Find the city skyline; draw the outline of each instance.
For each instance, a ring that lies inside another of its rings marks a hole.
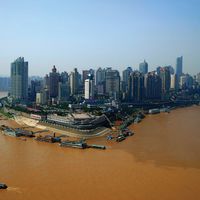
[[[0,64],[1,76],[9,76],[10,63],[17,57],[23,56],[29,61],[30,71],[29,75],[38,75],[43,76],[54,64],[61,71],[71,71],[76,67],[81,71],[84,69],[103,67],[112,67],[120,71],[130,66],[134,69],[138,69],[140,63],[146,60],[149,66],[149,72],[159,66],[163,66],[172,65],[175,69],[176,65],[176,58],[183,55],[184,61],[183,69],[185,73],[197,74],[199,71],[199,60],[198,53],[200,50],[200,26],[199,24],[200,14],[198,10],[200,2],[196,0],[188,1],[181,1],[179,0],[175,2],[171,0],[166,2],[154,0],[150,1],[108,1],[49,1],[37,2],[31,1],[7,1],[1,3],[0,17],[5,20],[0,20],[0,26],[3,27],[0,37],[1,47]]]
[[[182,62],[182,73],[185,74],[189,74],[193,76],[195,76],[200,72],[198,71],[193,74],[191,71],[186,71],[184,65],[184,61],[186,60],[182,57],[184,56],[179,56],[181,57],[177,57],[174,65],[168,65],[170,64],[162,65],[158,65],[153,67],[149,67],[149,63],[145,60],[141,61],[136,68],[130,65],[126,66],[122,66],[119,70],[119,67],[107,66],[90,67],[82,68],[74,67],[64,68],[57,66],[53,64],[52,65],[47,67],[48,68],[44,70],[48,70],[43,73],[45,74],[33,74],[29,73],[29,77],[40,77],[40,78],[44,77],[51,71],[52,67],[56,67],[58,71],[58,73],[66,72],[70,73],[71,72],[75,69],[77,69],[80,73],[86,71],[94,70],[94,72],[98,71],[98,69],[106,69],[111,68],[119,71],[121,77],[122,75],[123,77],[123,71],[127,69],[128,68],[132,68],[132,71],[141,71],[141,67],[140,69],[141,64],[146,63],[147,65],[147,72],[153,72],[157,70],[157,68],[162,67],[172,67],[173,73],[176,73],[177,67],[177,59],[181,58],[184,59]],[[11,76],[10,72],[8,73],[10,74],[3,75],[5,74],[0,74],[0,77],[4,78],[9,77]],[[19,56],[19,58],[24,58],[23,56]],[[31,70],[31,66],[29,70],[30,72]],[[10,65],[10,67],[12,63],[11,61]],[[16,59],[15,57],[14,61]],[[29,65],[30,67],[30,62]],[[8,70],[10,71],[10,69]],[[67,69],[69,70],[66,70]]]

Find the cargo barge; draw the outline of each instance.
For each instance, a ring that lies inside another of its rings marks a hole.
[[[43,136],[39,136],[34,140],[42,142],[54,143],[58,142],[59,144],[61,142],[61,138],[59,137],[55,137],[55,134],[54,136],[50,135],[47,135]]]
[[[19,128],[12,128],[2,125],[1,128],[2,133],[9,136],[18,137],[24,136],[25,137],[35,137],[34,133],[31,131],[24,130]]]
[[[69,147],[82,149],[91,148],[100,149],[105,150],[106,148],[105,146],[101,145],[97,145],[95,144],[89,145],[84,141],[80,140],[82,141],[69,141],[67,140],[60,143],[61,148],[62,147]]]
[[[60,143],[60,146],[63,147],[69,147],[83,149],[88,148],[88,146],[86,142],[82,141],[70,141],[66,140],[68,141],[64,141]]]
[[[88,145],[88,148],[92,148],[105,150],[106,148],[106,147],[102,145],[98,145],[92,144],[94,145]]]

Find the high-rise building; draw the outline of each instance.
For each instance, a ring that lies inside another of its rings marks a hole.
[[[182,57],[178,57],[176,60],[176,68],[177,80],[179,84],[180,81],[180,77],[183,73],[183,57],[181,56]]]
[[[182,74],[179,78],[180,78],[179,84],[179,88],[182,89],[186,89],[186,81],[187,77],[186,76]]]
[[[145,98],[149,100],[159,100],[161,97],[161,80],[160,76],[155,73],[155,71],[151,72],[150,72],[145,75],[144,85],[145,89]]]
[[[108,96],[109,94],[109,97],[113,97],[115,99],[119,98],[120,86],[120,76],[119,71],[115,70],[113,70],[110,68],[109,67],[106,71],[106,75],[105,79],[106,85],[106,91],[105,91]]]
[[[168,69],[170,70],[170,74],[172,74],[172,76],[175,72],[174,68],[170,65],[166,67],[170,68]]]
[[[170,89],[171,77],[170,71],[169,67],[161,67],[160,70],[160,76],[162,83],[162,93],[163,97],[166,96]]]
[[[159,65],[156,69],[157,75],[161,76],[160,75],[160,71],[162,67],[160,66]]]
[[[60,75],[60,82],[63,83],[68,83],[69,81],[69,76],[67,72],[65,71],[66,72],[62,72]]]
[[[89,78],[87,77],[92,75],[93,77],[93,81],[95,81],[95,71],[92,69],[88,69],[90,70],[83,70],[82,73],[82,81],[84,85],[86,79],[87,79]]]
[[[170,88],[173,90],[177,90],[178,88],[177,74],[171,74],[171,79]]]
[[[96,72],[96,84],[97,86],[100,82],[100,84],[103,82],[105,82],[106,73],[106,69],[98,68]]]
[[[139,64],[139,71],[144,74],[147,74],[148,72],[148,64],[144,59],[144,62]]]
[[[50,86],[50,84],[49,75],[47,73],[46,76],[44,78],[44,83],[43,87],[49,90]]]
[[[79,84],[79,74],[77,70],[77,68],[75,68],[74,71],[71,72],[70,77],[70,93],[71,95],[75,95],[78,94]]]
[[[121,86],[122,91],[121,89],[122,93],[126,93],[128,89],[128,80],[131,73],[133,71],[131,67],[127,67],[122,73],[122,77],[123,81],[121,84],[122,88]]]
[[[134,73],[133,71],[129,77],[128,86],[128,92],[129,100],[133,102],[139,102],[143,101],[144,97],[144,74],[139,72],[140,71],[134,71]]]
[[[89,70],[83,70],[82,73],[82,78],[84,84],[85,82],[85,80],[88,79]]]
[[[105,81],[106,73],[106,69],[98,68],[98,70],[96,72],[96,82],[97,94],[99,95],[103,95],[105,92]]]
[[[196,77],[196,80],[199,85],[200,83],[200,73],[198,73]]]
[[[122,78],[126,85],[127,83],[128,85],[128,80],[131,73],[133,71],[131,67],[127,67],[122,73]]]
[[[30,91],[29,95],[29,99],[32,101],[35,101],[36,99],[36,93],[40,92],[42,89],[42,82],[39,80],[31,80]]]
[[[70,88],[68,82],[59,82],[58,95],[58,100],[59,102],[63,102],[67,101],[70,95]]]
[[[57,71],[56,67],[54,66],[53,65],[52,71],[49,75],[49,90],[50,98],[57,98],[58,96],[58,87],[60,75],[59,74]]]
[[[182,74],[180,77],[180,83],[179,81],[180,85],[179,83],[180,89],[191,89],[193,85],[194,79],[193,81],[193,77],[188,74]]]
[[[85,99],[93,99],[94,97],[94,83],[93,76],[94,75],[90,74],[88,75],[88,79],[85,80]]]
[[[11,64],[11,96],[16,99],[25,100],[29,99],[28,98],[28,62],[25,62],[23,57],[20,57],[17,59],[12,63]]]
[[[49,90],[48,89],[45,89],[41,90],[42,91],[36,93],[36,104],[39,105],[44,105],[48,103],[49,97]]]

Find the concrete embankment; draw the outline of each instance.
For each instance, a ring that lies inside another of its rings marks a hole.
[[[88,132],[85,132],[79,131],[75,129],[68,128],[64,128],[60,126],[56,126],[52,124],[42,123],[37,120],[32,119],[21,116],[15,116],[15,120],[18,124],[22,126],[25,125],[32,127],[33,127],[44,130],[44,129],[47,130],[71,137],[80,138],[90,138],[99,137],[107,134],[110,133],[111,130],[109,128],[101,127],[98,128]]]

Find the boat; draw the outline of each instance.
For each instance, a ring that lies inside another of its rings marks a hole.
[[[155,109],[151,109],[149,110],[149,114],[156,114],[160,113],[160,109],[156,108]]]
[[[20,135],[18,136],[31,137],[35,137],[34,133],[31,131],[24,130],[19,128],[16,128],[15,130],[16,134]]]
[[[106,148],[106,147],[102,145],[98,145],[92,144],[94,145],[88,145],[89,149],[90,148],[102,149],[105,150]]]
[[[141,122],[141,118],[140,117],[136,117],[134,121],[134,124]]]
[[[132,131],[128,130],[124,130],[123,132],[122,130],[122,135],[126,137],[131,136],[134,134]]]
[[[126,137],[122,135],[119,135],[116,140],[116,142],[120,142],[126,139]]]
[[[75,148],[84,149],[88,147],[87,143],[83,141],[69,141],[67,140],[60,143],[61,148],[62,147],[70,147]]]
[[[0,189],[7,189],[8,187],[6,184],[2,183],[0,183]]]
[[[107,140],[112,140],[113,138],[113,136],[112,135],[108,135],[107,138]]]
[[[44,136],[38,136],[35,140],[42,142],[46,142],[53,143],[59,142],[57,143],[61,142],[61,138],[59,137],[55,137],[55,134],[54,136],[50,135],[46,135]]]
[[[162,108],[161,107],[160,112],[165,112],[169,113],[170,111],[170,109],[168,108]]]
[[[20,137],[20,134],[18,133],[14,130],[10,128],[7,128],[2,131],[5,135],[10,136],[16,137]]]

